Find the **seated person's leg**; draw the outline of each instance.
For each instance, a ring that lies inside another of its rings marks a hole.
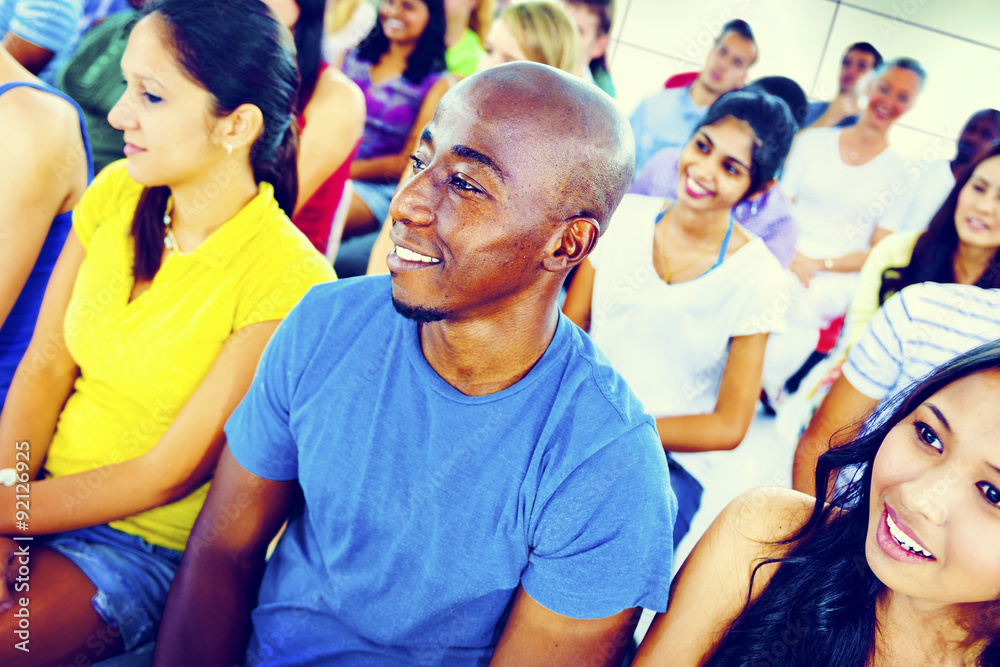
[[[148,544],[143,540],[104,525],[38,538],[28,544],[30,572],[28,582],[30,589],[24,592],[12,591],[16,605],[0,615],[0,632],[12,639],[23,624],[16,614],[20,597],[29,598],[30,654],[14,647],[15,641],[0,643],[0,665],[17,665],[20,658],[26,660],[25,664],[76,664],[80,655],[88,659],[87,665],[154,642],[171,581],[181,558],[180,552]]]
[[[122,635],[96,609],[91,600],[100,595],[94,584],[68,557],[35,542],[18,542],[16,549],[27,544],[30,573],[24,578],[31,588],[23,592],[13,588],[16,580],[10,582],[15,605],[0,615],[0,634],[5,638],[0,644],[0,662],[7,667],[44,664],[76,664],[80,657],[86,658],[87,663],[121,654],[124,649]],[[30,599],[29,605],[21,607],[20,598]]]
[[[366,234],[378,230],[378,223],[388,216],[389,204],[397,186],[395,182],[388,184],[375,183],[364,181],[351,181],[353,190],[351,202],[343,232],[343,239],[347,239],[357,235]]]

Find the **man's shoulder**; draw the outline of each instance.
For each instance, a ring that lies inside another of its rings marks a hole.
[[[560,418],[576,415],[585,415],[587,420],[600,424],[606,437],[614,438],[647,423],[655,434],[654,422],[647,414],[624,380],[615,370],[600,350],[584,332],[562,315],[560,326],[570,327],[562,342],[566,347],[567,360],[566,369],[561,378],[559,393],[570,398],[562,402]]]
[[[389,275],[379,275],[375,276],[363,276],[341,279],[315,286],[303,300],[303,304],[309,301],[314,307],[323,307],[340,310],[372,310],[391,302],[391,279]]]
[[[356,277],[317,284],[311,287],[292,312],[290,325],[300,335],[303,330],[320,340],[327,331],[350,332],[352,337],[359,336],[361,330],[395,313],[391,305],[391,285],[389,275]]]

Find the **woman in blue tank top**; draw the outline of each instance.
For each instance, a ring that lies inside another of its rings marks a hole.
[[[93,176],[90,146],[80,108],[70,98],[36,78],[0,45],[0,145],[4,146],[6,159],[0,166],[0,322],[0,409],[4,404],[9,386],[34,330],[43,294],[71,225],[71,211]]]

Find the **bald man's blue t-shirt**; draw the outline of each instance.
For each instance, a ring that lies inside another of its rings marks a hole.
[[[305,499],[267,565],[253,619],[247,664],[486,665],[502,630],[504,613],[518,585],[547,609],[575,618],[600,618],[634,606],[665,610],[672,559],[671,533],[676,507],[654,422],[582,331],[561,315],[549,348],[524,378],[505,390],[485,396],[466,396],[439,377],[422,354],[417,323],[400,316],[392,306],[389,276],[345,280],[313,288],[278,328],[263,356],[249,392],[226,426],[229,445],[237,460],[252,473],[271,480],[298,480]]]

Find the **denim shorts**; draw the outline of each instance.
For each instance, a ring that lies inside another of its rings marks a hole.
[[[109,626],[120,631],[126,652],[155,641],[166,600],[174,575],[182,559],[182,552],[151,544],[142,538],[103,525],[43,537],[38,541],[67,557],[87,576],[98,590],[92,601],[93,608]]]
[[[353,180],[352,185],[354,194],[360,198],[369,208],[379,228],[388,216],[391,200],[397,188],[398,183],[394,182],[387,184]]]

